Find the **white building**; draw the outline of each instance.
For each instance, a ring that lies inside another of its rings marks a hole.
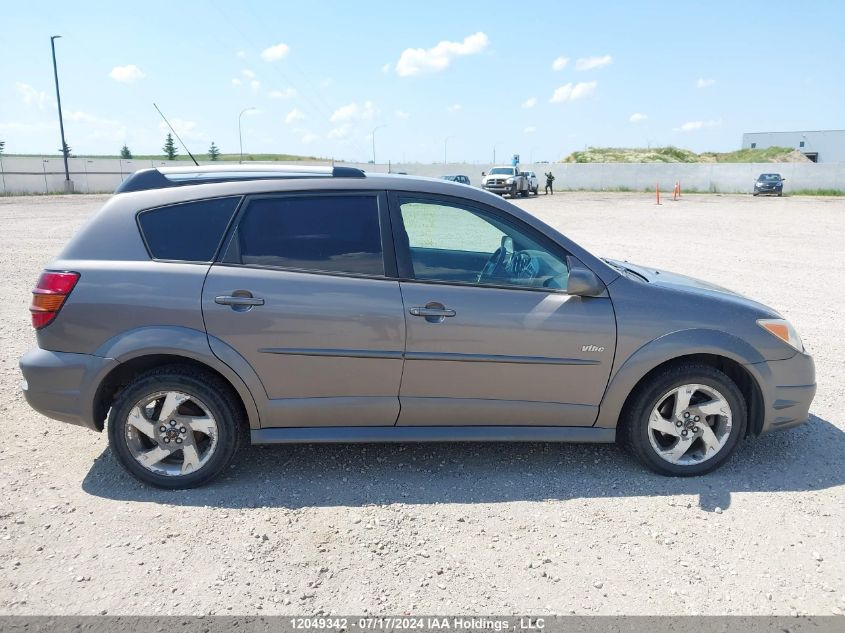
[[[845,163],[845,130],[820,130],[812,131],[770,132],[744,133],[742,139],[742,149],[764,149],[770,147],[789,147],[798,150],[814,162],[823,163]]]

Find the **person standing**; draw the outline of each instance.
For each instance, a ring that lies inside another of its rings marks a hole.
[[[545,189],[545,193],[547,196],[550,192],[553,196],[553,182],[555,178],[552,172],[550,171],[545,173],[546,181]]]

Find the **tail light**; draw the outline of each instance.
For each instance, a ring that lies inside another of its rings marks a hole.
[[[32,292],[33,296],[30,308],[32,324],[35,329],[41,329],[53,321],[80,277],[79,273],[73,272],[59,272],[43,271],[39,278],[36,287]]]

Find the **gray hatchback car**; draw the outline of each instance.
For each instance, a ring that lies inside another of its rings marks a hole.
[[[465,441],[622,442],[648,468],[667,475],[700,475],[723,465],[744,438],[805,423],[815,390],[814,364],[793,327],[774,310],[719,287],[668,272],[597,258],[552,228],[495,195],[441,180],[370,174],[343,167],[303,169],[235,166],[144,170],[131,175],[40,276],[30,307],[39,345],[20,360],[29,405],[48,417],[102,431],[106,424],[112,453],[134,477],[166,489],[197,486],[220,474],[242,443]]]

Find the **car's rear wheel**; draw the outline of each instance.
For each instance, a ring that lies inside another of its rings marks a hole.
[[[185,367],[173,366],[152,370],[139,376],[121,392],[112,407],[108,425],[109,443],[114,454],[123,467],[133,476],[145,483],[162,488],[175,489],[197,487],[213,479],[227,466],[239,446],[241,434],[240,425],[241,411],[229,387],[214,376]]]
[[[718,468],[734,453],[745,434],[747,415],[746,403],[738,387],[726,374],[710,366],[691,363],[685,363],[670,368],[656,375],[638,389],[623,413],[620,430],[620,438],[637,458],[647,467],[660,474],[678,476],[692,476],[704,474]]]

